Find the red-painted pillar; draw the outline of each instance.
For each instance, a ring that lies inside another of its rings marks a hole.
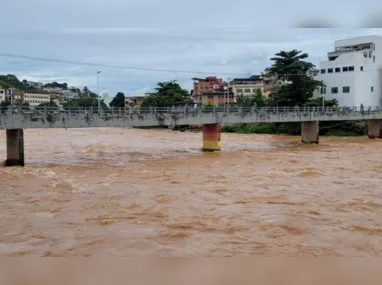
[[[206,151],[219,151],[221,146],[220,144],[221,136],[220,124],[216,123],[217,124],[204,124],[203,127],[203,150]]]

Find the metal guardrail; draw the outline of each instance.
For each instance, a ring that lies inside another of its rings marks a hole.
[[[180,114],[184,113],[188,114],[191,113],[195,114],[208,113],[224,113],[228,114],[233,113],[253,113],[257,112],[266,113],[300,113],[323,112],[327,113],[344,112],[380,112],[382,109],[376,107],[376,108],[344,107],[332,108],[334,107],[255,107],[206,107],[196,108],[162,107],[152,107],[135,109],[123,108],[91,108],[93,107],[85,108],[39,108],[19,107],[10,106],[6,107],[0,107],[0,114],[12,114],[17,113],[38,115],[43,113],[58,114],[99,114],[131,115],[132,114]]]

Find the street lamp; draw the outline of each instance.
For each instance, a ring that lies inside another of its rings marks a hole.
[[[99,75],[101,72],[102,71],[97,71],[97,79],[98,91],[97,96],[98,94],[97,98],[98,96],[98,108],[102,107],[100,105],[100,95],[99,80]]]
[[[230,100],[230,82],[231,78],[228,78],[227,83],[227,88],[226,86],[227,93],[225,93],[225,97],[226,97],[224,101],[225,101],[224,104],[224,105],[226,109],[228,104],[229,106]]]
[[[324,109],[325,105],[325,97],[326,89],[326,85],[324,85],[321,87],[322,97],[322,106]]]

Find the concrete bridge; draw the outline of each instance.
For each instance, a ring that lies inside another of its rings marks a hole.
[[[203,125],[203,150],[210,151],[220,150],[220,124],[252,123],[301,122],[301,142],[306,143],[319,143],[319,121],[368,120],[368,138],[381,138],[381,130],[382,110],[375,109],[361,110],[354,108],[306,107],[288,107],[242,108],[238,107],[195,109],[175,109],[171,107],[163,108],[142,108],[138,110],[115,108],[104,110],[95,108],[55,109],[46,108],[33,110],[20,108],[9,107],[0,111],[0,129],[6,130],[7,150],[6,166],[24,166],[24,140],[23,129],[40,128],[72,128],[131,127],[166,126],[189,125]]]

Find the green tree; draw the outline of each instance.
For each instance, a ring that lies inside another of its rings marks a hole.
[[[28,84],[26,80],[20,81],[15,75],[11,74],[6,74],[8,75],[0,75],[0,86],[2,86],[4,88],[14,88],[30,92],[36,92],[40,91],[35,87]]]
[[[319,98],[312,99],[307,102],[306,106],[322,107],[322,103],[323,97],[319,97]],[[324,106],[327,107],[331,107],[335,105],[338,106],[338,101],[335,99],[331,99],[333,100],[324,100]]]
[[[87,97],[79,97],[81,98],[73,99],[72,99],[64,103],[63,106],[64,109],[73,108],[89,108],[94,107],[92,108],[97,109],[98,107],[98,102],[97,98]],[[109,108],[108,107],[105,103],[104,100],[100,100],[100,102],[101,108],[105,110]]]
[[[46,108],[51,109],[55,108],[53,109],[57,109],[60,107],[54,102],[52,101],[54,100],[50,100],[50,102],[45,102],[40,104],[35,108],[40,109],[44,109]]]
[[[124,108],[125,106],[125,96],[123,92],[118,92],[114,98],[112,100],[109,105],[111,106],[109,107],[115,107]]]
[[[87,86],[84,86],[83,91],[84,94],[87,95],[91,92],[90,91]]]
[[[157,85],[156,92],[146,97],[143,102],[142,106],[145,107],[151,106],[156,107],[162,107],[176,105],[180,105],[190,103],[189,98],[189,92],[181,87],[176,81],[171,81],[167,82],[158,82]]]
[[[311,99],[316,88],[322,84],[322,82],[316,80],[307,73],[314,68],[313,64],[303,59],[308,58],[308,54],[297,50],[292,50],[290,51],[281,51],[275,54],[275,57],[271,58],[273,65],[267,69],[268,74],[277,78],[279,80],[286,81],[289,83],[274,88],[271,93],[272,101],[271,99],[271,104],[281,106],[287,106],[304,105]]]
[[[29,109],[30,107],[29,103],[21,100],[16,100],[13,102],[13,106],[20,107],[24,109]],[[7,107],[11,105],[11,102],[8,100],[4,101],[3,100],[0,104],[1,109],[5,109]]]

